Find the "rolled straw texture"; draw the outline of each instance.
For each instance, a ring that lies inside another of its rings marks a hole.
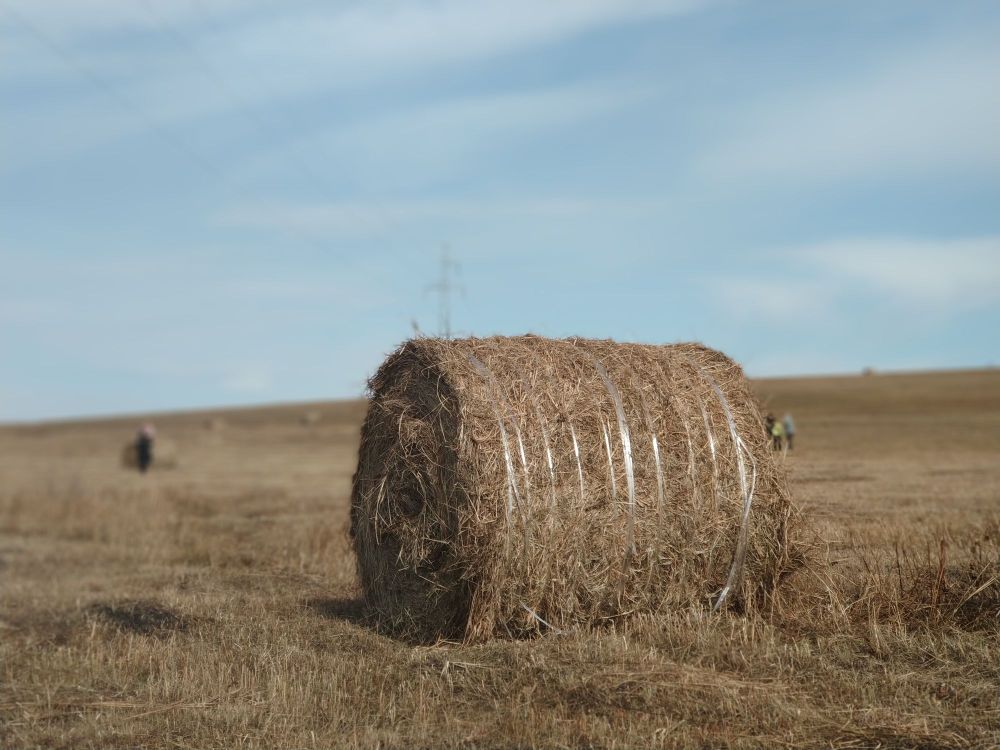
[[[707,607],[742,606],[771,588],[796,558],[787,534],[792,511],[783,473],[773,459],[757,403],[741,368],[725,355],[695,343],[656,346],[581,339],[558,340],[526,336],[451,340],[420,338],[405,343],[384,362],[369,384],[370,398],[352,491],[351,528],[364,597],[380,621],[394,630],[423,638],[445,637],[479,641],[498,636],[520,637],[540,630],[612,622],[627,615],[702,604]]]

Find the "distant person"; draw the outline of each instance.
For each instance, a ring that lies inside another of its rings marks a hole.
[[[768,413],[765,418],[764,423],[765,428],[765,432],[769,440],[773,438],[773,430],[775,422],[775,418],[772,413]]]
[[[784,426],[781,421],[773,420],[771,431],[772,441],[772,447],[774,451],[779,451],[783,449],[785,434]]]
[[[140,473],[146,473],[153,461],[153,450],[156,434],[155,428],[151,423],[147,422],[142,425],[137,434],[135,444],[137,465]]]
[[[794,420],[790,414],[786,413],[783,419],[783,423],[786,443],[789,450],[792,450],[794,446],[795,426]]]

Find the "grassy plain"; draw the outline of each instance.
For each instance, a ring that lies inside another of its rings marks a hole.
[[[156,416],[160,434],[176,444],[178,467],[140,476],[119,468],[119,453],[138,418],[0,427],[0,748],[651,747],[992,747],[1000,740],[1000,371],[757,381],[758,393],[777,415],[791,410],[799,427],[796,449],[786,458],[796,497],[826,544],[815,567],[792,578],[769,609],[747,616],[687,611],[610,630],[573,632],[525,642],[416,646],[381,635],[364,622],[347,532],[349,487],[364,402],[346,402]]]

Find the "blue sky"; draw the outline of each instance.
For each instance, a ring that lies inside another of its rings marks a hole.
[[[995,2],[715,2],[696,0],[439,0],[427,3],[228,0],[3,0],[0,19],[0,420],[355,396],[381,359],[418,325],[434,333],[438,303],[425,287],[434,281],[443,242],[460,261],[465,294],[454,299],[454,327],[460,332],[598,336],[654,342],[696,339],[734,355],[754,375],[988,365],[1000,362],[1000,5]]]

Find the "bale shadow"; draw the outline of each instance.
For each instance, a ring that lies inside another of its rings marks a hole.
[[[302,606],[323,618],[330,620],[345,622],[364,628],[374,634],[411,646],[440,645],[446,643],[454,644],[462,641],[460,637],[448,638],[443,634],[432,634],[413,627],[405,627],[389,622],[382,618],[364,601],[363,597],[319,597],[302,600]]]
[[[318,615],[327,619],[344,621],[377,630],[374,620],[362,597],[319,597],[305,600],[303,606]]]
[[[86,614],[109,623],[121,631],[143,635],[163,637],[173,633],[189,631],[195,620],[179,613],[157,602],[150,600],[126,600],[114,602],[99,602],[86,607]]]

